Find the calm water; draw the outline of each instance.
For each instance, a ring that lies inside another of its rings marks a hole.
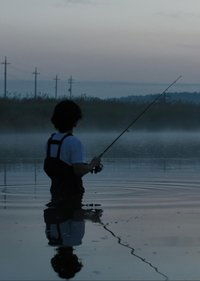
[[[84,179],[84,185],[86,189],[83,202],[87,206],[83,207],[86,213],[85,219],[72,221],[76,231],[71,233],[74,245],[74,252],[84,266],[75,276],[75,280],[198,280],[200,275],[199,261],[200,257],[200,226],[199,222],[200,214],[200,176],[199,133],[188,134],[184,133],[143,133],[127,134],[113,150],[104,159],[104,170],[98,175],[87,175]],[[45,234],[45,224],[43,218],[43,211],[49,199],[49,181],[42,171],[42,164],[43,150],[46,135],[35,135],[1,136],[2,145],[0,167],[0,212],[1,226],[0,232],[1,238],[0,243],[1,249],[0,280],[61,280],[51,266],[51,260],[56,254],[56,247],[49,246]],[[86,147],[87,158],[100,152],[105,145],[109,143],[115,134],[85,134],[79,135]]]

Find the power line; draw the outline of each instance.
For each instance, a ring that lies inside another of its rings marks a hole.
[[[18,71],[19,72],[26,74],[28,74],[30,70],[23,68],[19,67],[21,68],[15,66],[11,66],[11,68]],[[50,73],[49,75],[46,75],[42,74],[42,78],[46,79],[50,81],[51,79]]]
[[[26,69],[23,69],[12,65],[11,68],[18,71],[19,72],[26,74],[29,74],[27,73],[31,70]]]
[[[0,63],[3,65],[4,65],[4,96],[6,99],[7,91],[7,67],[10,63],[7,62],[7,58],[5,55],[5,59],[4,62]]]
[[[15,80],[22,81],[24,81],[18,77],[18,76],[14,74],[9,72],[9,77]],[[11,79],[10,78],[10,80],[11,80]]]

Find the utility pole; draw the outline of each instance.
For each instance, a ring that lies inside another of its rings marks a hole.
[[[74,79],[72,77],[72,75],[71,75],[68,81],[69,87],[68,92],[69,90],[70,96],[70,101],[72,98],[72,84],[74,83]]]
[[[55,80],[55,99],[57,99],[58,87],[58,82],[60,79],[59,80],[58,75],[56,75],[55,79],[52,80]]]
[[[36,100],[37,96],[37,77],[40,73],[37,71],[37,67],[36,67],[34,72],[32,73],[34,76],[34,97]]]
[[[7,62],[7,57],[5,57],[5,61],[0,64],[3,64],[4,66],[4,98],[6,98],[7,94],[7,67],[10,63]]]

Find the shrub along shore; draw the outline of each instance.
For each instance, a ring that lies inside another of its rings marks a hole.
[[[0,126],[1,132],[27,132],[35,131],[39,132],[52,130],[52,126],[50,120],[54,107],[60,100],[49,98],[25,99],[9,98],[0,98]],[[142,101],[138,102],[122,101],[120,99],[104,100],[97,98],[76,98],[73,100],[80,105],[83,111],[83,119],[78,128],[83,131],[97,131],[101,130],[110,131],[124,129],[150,102]],[[165,103],[161,100],[152,106],[148,112],[134,125],[134,129],[139,130],[148,130],[152,131],[163,130],[200,130],[200,104],[179,101],[172,103]]]

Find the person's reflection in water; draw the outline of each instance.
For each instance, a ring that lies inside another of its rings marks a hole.
[[[82,264],[78,259],[78,257],[73,253],[73,249],[72,247],[68,247],[64,248],[65,247],[61,247],[56,249],[57,253],[52,259],[51,262],[53,269],[54,267],[55,272],[57,272],[60,278],[65,278],[67,279],[72,278],[74,277],[76,273],[80,271],[83,265]]]
[[[80,271],[83,266],[82,263],[74,252],[74,247],[82,244],[82,239],[84,235],[85,231],[85,218],[94,222],[99,222],[102,214],[102,210],[93,208],[89,209],[83,209],[80,198],[77,201],[79,201],[79,207],[77,202],[74,207],[66,208],[55,208],[50,207],[44,210],[44,218],[46,225],[46,236],[51,246],[59,246],[56,250],[56,254],[51,260],[51,264],[53,268],[58,274],[60,278],[70,279],[74,277],[76,273]]]

